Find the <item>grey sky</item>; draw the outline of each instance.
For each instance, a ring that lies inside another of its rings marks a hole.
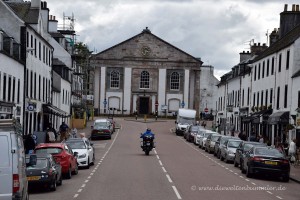
[[[254,39],[254,42],[267,43],[266,32],[271,32],[274,28],[278,28],[280,15],[284,8],[284,4],[288,4],[288,10],[291,10],[292,4],[299,4],[298,0],[85,0],[51,0],[47,1],[50,14],[55,15],[61,25],[64,12],[66,16],[71,16],[74,12],[75,22],[75,29],[78,35],[78,40],[88,44],[91,51],[99,52],[130,38],[138,34],[146,27],[155,35],[195,57],[200,57],[205,65],[211,65],[215,67],[215,75],[218,77],[229,71],[231,68],[239,62],[239,53],[243,51],[249,51],[249,41]]]

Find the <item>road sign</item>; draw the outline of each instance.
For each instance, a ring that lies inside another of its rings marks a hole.
[[[204,111],[206,113],[208,113],[208,108],[205,108]]]
[[[182,108],[184,108],[185,104],[185,102],[183,100],[181,104]]]

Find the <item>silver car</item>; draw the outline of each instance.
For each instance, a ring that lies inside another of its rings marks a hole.
[[[209,136],[208,137],[205,144],[205,151],[209,153],[213,153],[214,151],[215,142],[223,135],[220,135],[219,133],[216,133],[212,134]]]
[[[206,129],[204,127],[200,126],[199,129],[194,138],[194,144],[198,146],[199,146],[200,138],[202,138],[204,134]]]
[[[223,159],[226,163],[230,161],[234,161],[234,157],[235,157],[236,150],[242,141],[238,138],[236,139],[229,139],[224,143],[224,147],[221,148],[220,158],[223,162]]]
[[[205,144],[208,136],[212,134],[217,133],[210,130],[205,130],[205,132],[202,138],[200,138],[199,143],[199,148],[205,149]]]

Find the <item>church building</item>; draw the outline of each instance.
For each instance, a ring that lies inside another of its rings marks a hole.
[[[136,112],[139,114],[148,114],[171,115],[175,114],[179,108],[196,109],[199,117],[200,105],[200,71],[203,62],[198,58],[194,57],[163,40],[155,35],[146,27],[141,33],[125,41],[92,56],[90,63],[95,71],[94,98],[94,105],[96,114],[106,114],[111,113],[128,115]]]

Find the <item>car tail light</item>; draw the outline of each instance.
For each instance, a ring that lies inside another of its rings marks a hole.
[[[253,161],[262,162],[264,160],[260,157],[253,157],[251,160]]]
[[[104,130],[104,132],[109,133],[111,131],[108,130]]]
[[[281,160],[280,162],[284,164],[289,164],[289,161],[287,160]]]
[[[19,175],[17,174],[13,174],[13,193],[17,193],[15,192],[19,191],[20,187]]]

